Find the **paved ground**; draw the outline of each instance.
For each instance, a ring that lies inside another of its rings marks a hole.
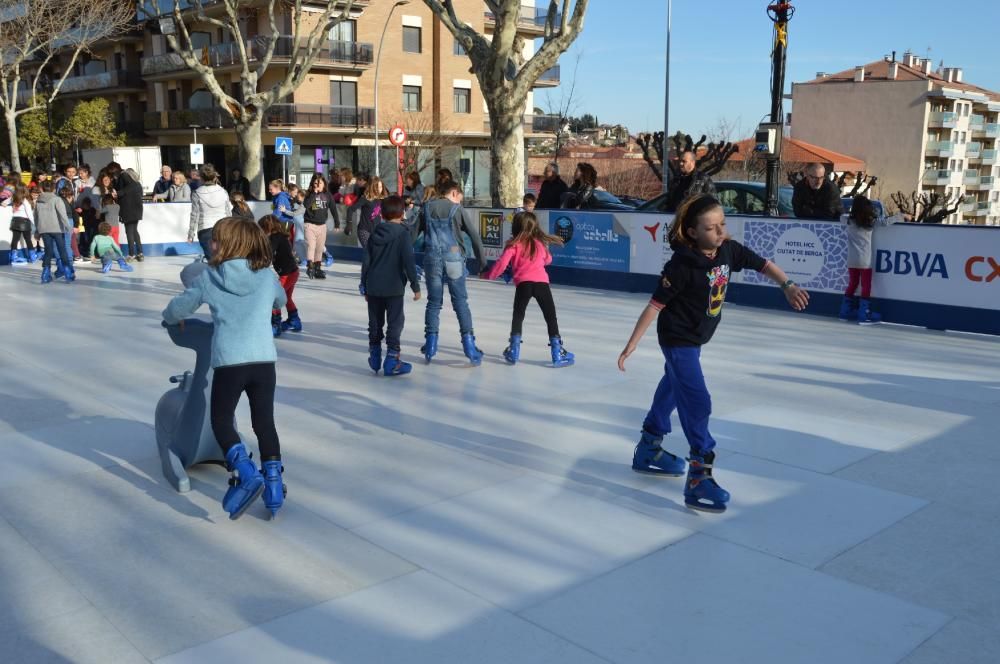
[[[547,368],[541,314],[530,310],[522,364],[512,369],[497,359],[505,343],[513,289],[479,281],[470,286],[479,339],[491,358],[476,370],[463,362],[453,316],[446,315],[441,360],[399,380],[374,377],[366,368],[365,308],[356,293],[357,266],[337,265],[326,282],[302,282],[297,295],[307,330],[279,340],[278,418],[290,497],[277,522],[266,522],[262,504],[230,523],[219,505],[227,474],[213,465],[194,471],[192,492],[177,495],[160,475],[152,426],[154,403],[170,386],[166,377],[192,366],[193,355],[170,344],[158,321],[184,259],[150,259],[130,275],[81,268],[79,283],[39,286],[36,267],[0,271],[0,376],[0,658],[5,662],[466,662],[525,663],[656,662],[992,664],[1000,660],[1000,518],[993,499],[1000,452],[999,340],[886,326],[864,329],[821,318],[727,306],[724,323],[703,358],[714,400],[719,480],[735,497],[723,517],[685,510],[679,480],[655,480],[630,472],[631,450],[661,368],[654,337],[649,335],[623,375],[613,365],[645,297],[569,288],[555,290],[565,339],[580,363],[564,371]],[[421,336],[422,308],[409,302],[403,352],[413,359]]]

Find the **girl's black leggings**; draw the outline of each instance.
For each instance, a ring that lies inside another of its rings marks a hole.
[[[511,330],[511,335],[521,335],[523,323],[527,307],[532,297],[537,301],[542,311],[548,330],[549,338],[560,336],[559,331],[555,305],[549,284],[540,282],[523,282],[516,287]]]
[[[136,256],[144,254],[140,236],[138,230],[138,221],[132,222],[123,222],[125,227],[128,252],[128,256]]]
[[[12,238],[10,246],[11,251],[17,250],[22,237],[26,248],[26,249],[31,250],[35,248],[32,240],[30,231],[16,231],[12,231]]]
[[[214,370],[210,411],[213,432],[224,453],[241,441],[235,426],[235,411],[242,393],[246,391],[250,406],[252,427],[257,437],[262,461],[280,459],[280,445],[273,416],[276,379],[275,362],[220,367]]]

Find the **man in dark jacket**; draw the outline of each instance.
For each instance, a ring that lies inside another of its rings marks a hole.
[[[795,216],[802,219],[838,221],[843,213],[843,208],[840,191],[836,184],[826,177],[826,169],[822,164],[812,163],[805,169],[805,178],[794,185],[792,204]]]
[[[120,207],[120,220],[125,226],[128,250],[128,260],[136,260],[140,262],[144,260],[141,239],[138,232],[138,225],[143,216],[143,189],[141,183],[127,171],[122,169],[121,165],[116,162],[110,162],[106,168],[106,172],[111,176],[113,185],[118,194],[118,203]]]
[[[252,200],[250,184],[249,180],[245,177],[243,177],[240,169],[233,169],[227,188],[227,192],[231,194],[235,193],[239,193],[243,195],[244,199],[248,201]]]
[[[689,198],[701,194],[710,194],[714,196],[716,192],[713,182],[710,177],[698,171],[696,156],[693,151],[685,151],[680,156],[679,162],[680,176],[672,179],[669,183],[668,195],[663,210],[673,214],[681,204]]]
[[[536,208],[543,209],[559,209],[561,206],[562,197],[568,190],[568,185],[563,181],[559,175],[558,165],[554,163],[549,163],[544,170],[544,179],[540,188]]]
[[[161,166],[161,176],[153,186],[153,201],[166,201],[168,193],[173,183],[172,180],[173,173],[172,168],[168,165]]]
[[[365,246],[362,266],[361,291],[368,303],[370,356],[368,365],[377,373],[381,367],[385,376],[395,376],[410,373],[412,364],[400,361],[401,339],[404,321],[403,297],[407,280],[411,286],[415,300],[419,300],[421,296],[410,232],[403,224],[405,206],[400,196],[389,196],[381,202],[383,223],[376,225]],[[387,352],[384,365],[382,361],[382,339],[386,340]],[[382,333],[388,319],[388,332]]]

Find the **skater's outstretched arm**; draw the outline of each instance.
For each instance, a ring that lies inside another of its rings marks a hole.
[[[782,269],[777,264],[772,261],[768,261],[761,272],[781,287],[790,306],[797,311],[801,311],[805,309],[809,301],[809,296],[807,292],[792,281]]]
[[[515,251],[514,246],[510,245],[503,252],[499,258],[487,271],[483,273],[483,278],[487,280],[493,280],[499,277],[506,270],[514,255]]]
[[[651,324],[657,319],[662,307],[658,308],[653,302],[650,302],[643,311],[637,321],[631,336],[624,350],[622,351],[618,360],[618,367],[623,373],[625,370],[625,362],[636,349],[639,342]]]
[[[190,316],[200,307],[203,302],[203,291],[201,285],[202,281],[200,277],[188,288],[183,292],[172,299],[162,314],[164,321],[169,325],[177,325]]]

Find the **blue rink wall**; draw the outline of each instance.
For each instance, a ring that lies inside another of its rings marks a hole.
[[[899,224],[875,228],[873,304],[885,321],[945,330],[1000,334],[1000,228]],[[612,291],[653,292],[658,275],[671,253],[665,239],[673,215],[559,211],[539,211],[540,222],[567,242],[564,248],[553,248],[553,265],[548,269],[553,283]],[[847,240],[845,224],[753,217],[727,217],[727,225],[732,237],[779,265],[811,294],[810,313],[836,317],[847,281]],[[197,244],[186,243],[190,204],[146,204],[141,229],[145,256],[200,254]],[[780,290],[756,273],[735,273],[730,283],[727,299],[738,304],[777,309],[788,307]],[[512,210],[466,209],[466,217],[481,233],[488,258],[496,259],[509,236]],[[331,232],[328,245],[336,259],[361,261],[355,237]],[[0,265],[9,265],[9,234],[0,241]],[[252,203],[258,217],[271,211],[269,203]],[[0,208],[0,227],[9,228],[9,208]]]

